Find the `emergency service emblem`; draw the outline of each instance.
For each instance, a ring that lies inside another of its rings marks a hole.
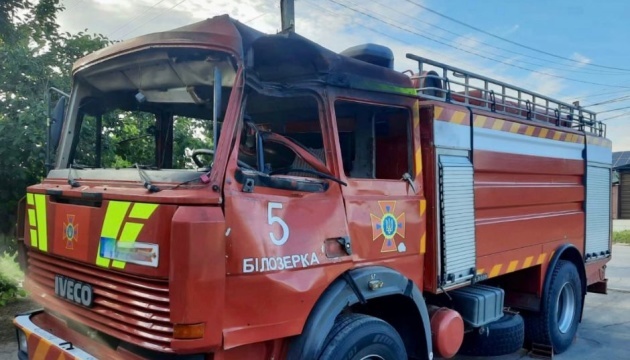
[[[400,250],[396,243],[396,236],[404,240],[405,235],[405,212],[398,215],[395,213],[396,201],[379,201],[378,203],[381,211],[380,215],[370,214],[371,218],[373,238],[373,241],[383,238],[381,252],[387,252],[400,251]]]
[[[75,215],[67,214],[67,222],[65,222],[63,227],[64,231],[64,237],[63,237],[66,242],[66,249],[72,250],[74,247],[74,241],[77,241],[78,235],[78,225],[74,223]]]

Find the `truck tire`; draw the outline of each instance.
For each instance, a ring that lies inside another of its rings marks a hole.
[[[522,348],[524,341],[524,322],[522,317],[517,314],[506,314],[501,318],[480,328],[475,329],[464,336],[464,340],[460,349],[459,354],[473,356],[495,356],[511,354]]]
[[[373,317],[361,314],[343,314],[338,317],[333,327],[326,338],[319,360],[349,360],[372,359],[396,360],[407,359],[407,353],[403,342],[399,334],[393,327],[383,320]]]
[[[581,282],[577,268],[571,261],[559,260],[551,275],[550,284],[545,297],[541,303],[541,311],[537,313],[530,313],[526,315],[526,343],[529,347],[533,343],[551,346],[556,354],[564,352],[572,343],[577,331],[583,299],[583,294]]]

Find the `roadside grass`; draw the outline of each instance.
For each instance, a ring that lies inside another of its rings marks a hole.
[[[0,254],[0,276],[11,282],[15,284],[19,284],[24,278],[24,274],[20,268],[17,262],[17,253],[11,254],[5,252],[2,254]]]
[[[26,294],[21,287],[24,275],[16,261],[17,254],[11,254],[7,252],[0,253],[0,307],[4,306],[13,299],[26,296]]]
[[[630,244],[630,230],[623,230],[621,231],[614,231],[613,234],[613,243],[618,244]]]

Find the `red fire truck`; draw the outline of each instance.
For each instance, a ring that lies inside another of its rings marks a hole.
[[[587,292],[606,293],[605,265],[611,258],[611,144],[593,112],[533,92],[409,53],[419,68],[406,74],[393,70],[393,53],[385,47],[367,43],[337,54],[293,32],[265,35],[224,15],[174,30],[146,35],[111,45],[74,63],[72,94],[55,109],[51,131],[51,147],[56,151],[55,164],[41,184],[30,186],[22,205],[21,261],[27,273],[26,288],[43,309],[15,317],[21,359],[428,359],[466,354],[488,356],[512,352],[523,347],[560,354],[570,346],[580,322]],[[133,141],[114,143],[110,129],[134,121],[149,126],[150,162]],[[191,135],[206,145],[184,150],[174,128],[187,118],[199,125]],[[141,160],[115,158],[109,149],[125,145]]]

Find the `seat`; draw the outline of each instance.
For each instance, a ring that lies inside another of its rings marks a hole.
[[[290,167],[294,169],[301,169],[316,170],[311,166],[299,156],[296,155],[294,160]],[[316,149],[308,148],[309,152],[310,152],[324,163],[325,163],[325,149],[321,148]],[[306,177],[316,177],[313,173],[303,172],[295,171],[297,172],[291,172],[290,175]]]

